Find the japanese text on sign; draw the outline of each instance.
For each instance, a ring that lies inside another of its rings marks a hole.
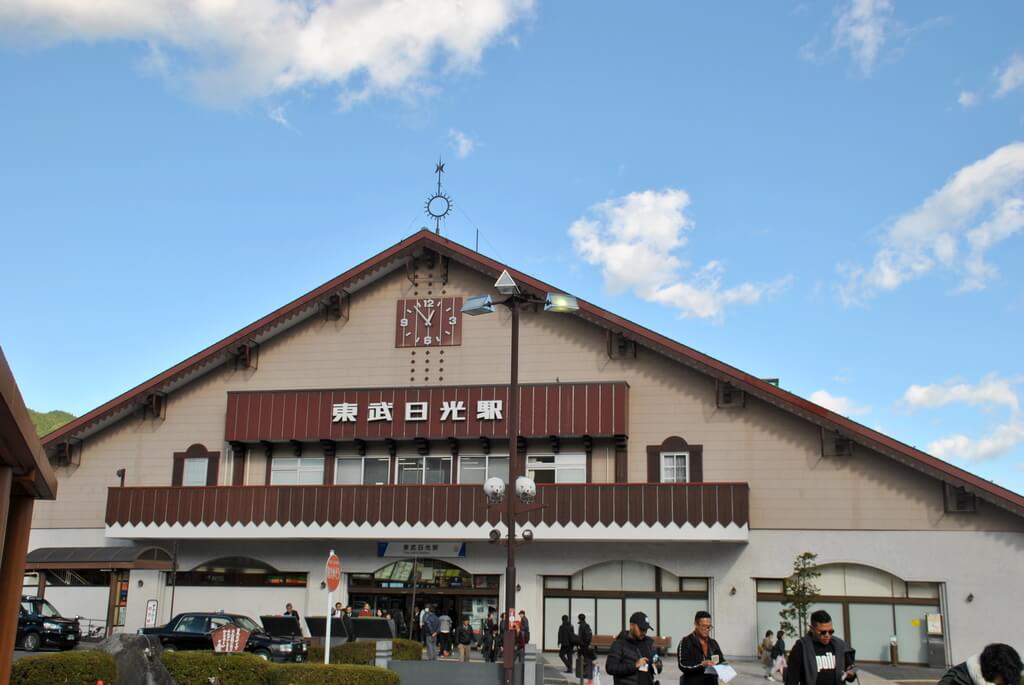
[[[466,421],[466,403],[461,400],[441,401],[439,409],[439,418],[441,422],[456,421]],[[476,404],[476,419],[481,420],[503,420],[503,400],[479,400]],[[393,422],[394,402],[368,402],[366,421],[371,422]],[[332,423],[357,423],[360,406],[356,403],[337,403],[332,405]],[[429,402],[421,401],[411,401],[404,404],[404,418],[406,422],[428,421],[430,414]]]

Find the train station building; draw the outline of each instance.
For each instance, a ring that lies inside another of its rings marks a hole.
[[[331,548],[342,558],[342,601],[410,613],[414,601],[477,620],[503,605],[505,549],[488,541],[491,530],[503,530],[501,507],[489,507],[481,485],[488,477],[508,478],[510,445],[519,444],[542,507],[523,518],[535,541],[517,549],[517,606],[531,618],[533,642],[553,650],[560,615],[586,613],[596,634],[616,634],[633,611],[647,611],[658,634],[677,640],[690,631],[696,609],[713,612],[716,636],[728,655],[752,655],[764,630],[777,628],[782,586],[798,553],[814,552],[821,567],[822,604],[863,661],[887,661],[891,636],[897,637],[901,662],[927,663],[929,647],[954,664],[1001,636],[991,626],[1013,626],[1024,611],[1024,597],[1005,591],[1009,569],[1024,567],[1024,498],[714,358],[583,300],[575,312],[555,314],[534,306],[520,312],[518,421],[509,420],[510,314],[463,315],[468,297],[490,293],[505,269],[524,291],[542,297],[559,289],[424,229],[43,438],[60,483],[58,499],[35,504],[26,583],[65,613],[96,619],[108,631],[132,631],[181,611],[221,609],[253,615],[280,613],[289,601],[305,616],[325,613],[324,563]]]

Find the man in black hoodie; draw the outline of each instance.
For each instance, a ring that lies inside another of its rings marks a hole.
[[[572,673],[572,657],[574,645],[576,641],[576,637],[568,615],[561,616],[561,624],[558,631],[559,656],[565,667],[565,673]]]
[[[845,682],[852,682],[856,677],[853,661],[853,653],[844,641],[835,636],[831,617],[824,609],[811,613],[811,628],[807,634],[795,642],[788,659],[784,679],[785,685],[841,685]]]
[[[967,661],[950,668],[940,680],[938,685],[983,685],[990,683],[997,685],[1016,685],[1019,681],[1022,669],[1022,662],[1018,653],[1009,645],[998,643],[986,645],[981,654],[970,657]]]
[[[661,673],[663,665],[652,638],[646,636],[646,631],[651,628],[647,616],[642,612],[636,612],[630,617],[628,630],[622,631],[611,645],[604,670],[614,678],[614,685],[654,685],[656,673]]]

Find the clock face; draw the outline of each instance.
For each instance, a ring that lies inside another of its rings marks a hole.
[[[461,297],[429,297],[412,299],[399,299],[397,303],[396,334],[396,347],[429,347],[461,345],[462,311],[463,301]]]

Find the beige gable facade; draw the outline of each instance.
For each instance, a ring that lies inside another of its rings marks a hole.
[[[829,569],[828,608],[866,661],[884,658],[876,627],[890,619],[892,632],[908,643],[904,661],[922,663],[935,641],[944,660],[961,660],[991,639],[984,626],[1014,622],[1024,600],[989,595],[1007,564],[1024,564],[1024,499],[745,375],[585,303],[577,315],[521,312],[519,382],[553,388],[574,383],[628,388],[628,419],[622,434],[534,436],[527,443],[527,454],[589,459],[588,481],[538,486],[545,513],[531,522],[537,539],[518,556],[516,604],[531,615],[538,646],[550,649],[561,613],[588,613],[597,634],[617,631],[632,610],[648,611],[662,635],[681,637],[696,607],[715,613],[716,635],[729,654],[751,655],[766,627],[777,627],[777,586],[799,552],[814,551]],[[216,607],[253,614],[278,613],[287,600],[304,616],[321,614],[324,553],[333,547],[344,560],[343,600],[411,612],[411,590],[379,545],[462,543],[461,556],[427,559],[434,580],[417,595],[456,615],[503,606],[504,552],[486,542],[491,529],[504,531],[476,485],[460,484],[457,464],[450,484],[396,485],[396,460],[424,455],[446,459],[454,451],[478,456],[487,450],[479,438],[365,439],[365,454],[392,459],[389,484],[269,485],[266,446],[249,440],[238,455],[228,441],[229,394],[273,391],[434,388],[508,385],[511,323],[508,311],[463,319],[461,345],[427,348],[396,348],[396,301],[403,298],[446,297],[491,293],[499,264],[423,232],[160,376],[45,441],[52,459],[69,442],[74,459],[57,469],[60,497],[35,506],[31,547],[58,559],[63,548],[125,546],[174,550],[180,583],[172,593],[166,569],[126,567],[107,570],[104,583],[75,587],[73,562],[38,564],[47,595],[64,611],[103,618],[109,631],[135,631],[155,601],[158,623],[181,611]],[[648,483],[659,446],[672,437],[682,438],[703,467],[685,483]],[[216,487],[173,486],[174,456],[197,444],[219,456]],[[326,436],[304,435],[303,456],[356,456],[357,441],[309,442]],[[107,414],[171,385],[160,419],[137,408],[114,421]],[[726,375],[748,391],[743,407],[719,408],[716,389]],[[854,439],[850,456],[822,456],[823,426]],[[974,512],[948,513],[947,484],[978,493]],[[224,350],[259,339],[255,365],[247,369],[229,361]],[[298,315],[346,287],[352,295],[339,301],[340,315]],[[636,341],[636,357],[610,358],[609,330]],[[230,563],[269,568],[265,586],[240,581]],[[939,638],[924,636],[922,623],[929,612],[942,614],[948,629]],[[287,437],[272,444],[274,459],[294,454]],[[234,486],[234,461],[245,455],[244,483]],[[508,455],[508,440],[493,439],[491,454]],[[430,249],[448,258],[405,261]],[[934,562],[936,549],[955,550],[941,565]],[[1003,560],[990,568],[972,563],[978,558]],[[531,289],[543,286],[516,272]],[[454,586],[436,579],[458,577]],[[126,470],[121,490],[117,470]]]
[[[575,317],[525,313],[522,317],[520,379],[523,383],[626,381],[630,387],[628,473],[630,482],[647,481],[647,447],[674,435],[704,446],[704,480],[710,482],[748,482],[753,484],[750,505],[750,528],[777,529],[934,530],[1024,531],[1024,520],[983,501],[975,514],[945,514],[940,482],[859,445],[851,457],[821,457],[819,427],[751,397],[743,408],[717,409],[714,380],[643,347],[634,359],[609,359],[605,330]],[[415,295],[469,295],[490,290],[490,280],[460,265],[451,264],[447,284],[415,289],[402,272],[393,273],[353,295],[348,319],[325,321],[315,316],[261,345],[257,369],[219,368],[170,394],[165,419],[128,417],[84,441],[80,465],[58,468],[58,477],[69,482],[58,501],[38,503],[33,523],[36,528],[102,527],[108,487],[116,484],[115,470],[126,468],[126,485],[171,485],[172,455],[198,442],[222,454],[219,483],[231,482],[223,431],[228,391],[494,384],[507,383],[509,350],[508,314],[465,318],[462,346],[412,350],[394,348],[396,299]],[[611,447],[600,444],[594,449],[593,482],[613,482]],[[264,484],[266,469],[263,454],[254,449],[248,467],[247,484]]]

